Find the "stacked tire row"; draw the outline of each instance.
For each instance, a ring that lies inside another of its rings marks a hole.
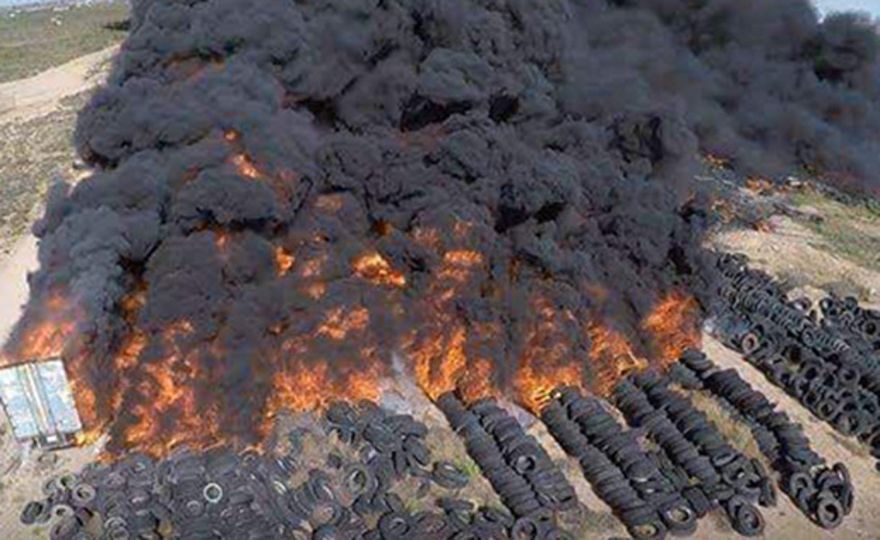
[[[275,513],[283,504],[274,485],[276,474],[284,474],[280,464],[250,453],[212,452],[207,454],[179,451],[160,463],[140,454],[134,454],[110,466],[91,464],[78,475],[68,475],[46,484],[46,500],[28,502],[21,515],[23,524],[46,523],[52,517],[57,518],[50,530],[51,539],[87,539],[96,537],[117,540],[132,538],[161,538],[160,532],[173,530],[176,538],[230,538],[250,534],[255,538],[275,538],[280,534],[290,534],[292,524],[284,523]]]
[[[861,308],[854,296],[841,299],[830,295],[819,302],[820,323],[823,328],[842,337],[849,347],[849,356],[858,358],[861,375],[860,383],[875,395],[880,396],[880,311]]]
[[[824,315],[821,320],[807,299],[788,301],[782,289],[765,274],[747,269],[744,258],[737,256],[726,256],[721,259],[720,267],[726,279],[721,291],[729,309],[718,326],[723,339],[742,353],[747,361],[761,370],[770,381],[784,389],[815,415],[843,435],[856,437],[869,446],[874,457],[880,459],[880,368],[874,354],[868,354],[871,345],[864,337],[874,331],[869,323],[872,316],[859,309],[852,300],[840,301],[830,298],[819,304]]]
[[[428,504],[434,511],[411,512],[391,487],[407,479],[420,482],[415,497],[426,498],[434,485],[452,494],[469,484],[467,474],[449,462],[431,462],[423,440],[427,428],[409,416],[392,414],[371,403],[335,404],[327,412],[326,430],[339,436],[341,447],[326,438],[320,444],[328,447],[326,466],[306,468],[301,458],[304,433],[296,429],[289,434],[290,448],[283,456],[217,449],[200,452],[179,449],[159,462],[138,453],[110,465],[90,464],[79,475],[65,475],[46,483],[46,499],[27,503],[20,517],[25,524],[44,524],[53,520],[50,537],[59,540],[180,538],[189,540],[210,539],[385,539],[520,539],[545,538],[565,538],[535,516],[518,520],[506,511],[476,505],[470,501],[441,496]],[[345,445],[357,450],[355,458],[346,458]]]
[[[689,351],[680,359],[685,369],[691,371],[691,377],[699,380],[702,387],[719,399],[728,410],[749,426],[760,450],[780,475],[780,487],[798,507],[802,512],[823,528],[830,529],[837,527],[852,510],[854,499],[854,491],[846,467],[839,463],[829,468],[824,459],[813,451],[799,424],[794,423],[761,393],[755,390],[732,369],[718,370],[704,354],[696,351]]]
[[[820,326],[809,315],[809,305],[805,305],[803,299],[789,302],[782,287],[765,273],[749,269],[747,265],[747,259],[741,255],[725,254],[719,258],[718,266],[722,276],[719,288],[719,295],[733,312],[755,318],[754,324],[765,323],[769,325],[768,332],[763,341],[748,341],[739,345],[746,349],[769,348],[776,351],[785,347],[787,341],[794,341],[822,356],[843,352],[849,348],[845,341],[834,333]]]
[[[880,311],[860,307],[857,299],[853,297],[839,298],[832,295],[821,300],[819,304],[822,325],[832,331],[842,333],[844,339],[849,345],[868,357],[872,368],[875,368],[880,361]]]
[[[667,532],[683,535],[692,534],[696,528],[696,514],[693,507],[681,494],[677,485],[664,474],[658,461],[644,451],[631,431],[626,430],[605,410],[597,399],[584,397],[576,388],[561,388],[542,409],[541,417],[550,432],[568,455],[578,460],[585,476],[601,499],[609,505],[634,538],[664,538]]]
[[[468,453],[500,497],[502,502],[517,519],[517,529],[533,529],[538,538],[563,538],[568,536],[555,525],[555,513],[575,508],[578,504],[574,489],[535,438],[526,434],[515,418],[490,399],[481,400],[468,407],[453,393],[446,393],[438,399],[437,404],[446,416],[452,428],[463,440]]]
[[[759,460],[751,459],[737,451],[730,445],[703,413],[695,408],[689,399],[669,389],[667,379],[652,371],[645,371],[619,383],[614,391],[615,402],[630,424],[645,429],[649,438],[660,446],[672,463],[680,469],[683,480],[680,485],[700,517],[719,505],[724,508],[734,530],[745,536],[755,536],[763,532],[764,518],[755,505],[772,506],[777,502],[773,484]]]

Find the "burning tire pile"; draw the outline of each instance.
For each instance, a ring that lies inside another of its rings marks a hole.
[[[796,506],[822,528],[831,529],[839,526],[852,509],[854,498],[854,489],[846,467],[842,462],[829,467],[825,460],[812,449],[800,426],[790,421],[787,414],[781,411],[762,394],[756,391],[733,370],[718,370],[705,355],[694,352],[683,357],[683,362],[702,382],[703,387],[721,400],[742,420],[749,426],[760,449],[780,475],[780,485]]]
[[[789,300],[781,287],[765,274],[748,268],[744,257],[727,255],[720,260],[719,265],[724,281],[721,287],[721,297],[726,303],[726,311],[717,321],[716,330],[729,345],[742,353],[747,361],[761,370],[770,381],[782,388],[816,416],[845,436],[856,437],[870,448],[872,456],[880,459],[880,364],[875,347],[879,319],[875,312],[860,309],[854,299],[841,301],[831,297],[823,299],[816,311],[807,299]]]

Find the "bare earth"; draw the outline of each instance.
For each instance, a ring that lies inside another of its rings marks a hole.
[[[778,278],[791,279],[801,286],[801,292],[815,299],[822,295],[821,290],[836,290],[840,294],[852,294],[860,297],[864,304],[877,306],[880,302],[880,272],[860,266],[823,248],[826,241],[807,228],[787,217],[776,215],[770,221],[773,231],[769,233],[752,230],[733,230],[724,232],[713,238],[710,244],[722,251],[743,253],[749,256],[751,266],[765,271]],[[880,239],[880,231],[875,228],[864,232]]]
[[[26,79],[0,84],[0,123],[16,120],[20,121],[39,117],[55,110],[59,101],[65,97],[77,94],[93,87],[101,81],[106,74],[106,65],[119,48],[115,45],[106,49],[79,58]]]

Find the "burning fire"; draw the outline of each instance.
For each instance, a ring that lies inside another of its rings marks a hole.
[[[428,395],[432,399],[436,400],[442,394],[455,390],[466,371],[468,362],[464,348],[466,340],[466,331],[464,327],[459,326],[448,335],[441,336],[434,341],[422,346],[415,356],[415,376],[418,383]]]
[[[262,175],[254,163],[249,156],[243,153],[239,153],[232,156],[230,160],[240,175],[251,180],[256,180],[262,178]]]
[[[0,365],[11,363],[13,359],[22,360],[32,360],[60,356],[75,336],[78,322],[82,318],[75,305],[62,293],[55,292],[46,299],[38,312],[43,315],[36,321],[28,325],[25,332],[16,344],[15,350],[9,351],[10,358],[4,360],[0,355]]]
[[[578,343],[571,337],[582,333],[582,326],[570,310],[553,306],[550,301],[542,295],[532,299],[531,309],[537,316],[537,321],[527,333],[527,337],[522,357],[519,363],[514,383],[517,398],[525,407],[533,412],[538,412],[549,397],[553,390],[561,386],[571,386],[582,387],[585,371],[588,361],[584,354],[572,345]]]
[[[648,362],[634,353],[628,340],[620,333],[601,323],[593,323],[588,329],[591,345],[589,354],[595,374],[594,386],[598,394],[606,396],[618,381],[630,373],[647,368]]]
[[[699,306],[694,298],[678,291],[674,291],[664,296],[642,323],[642,329],[652,337],[657,359],[661,367],[665,367],[676,361],[686,349],[700,346],[700,331]]]
[[[189,320],[181,320],[172,324],[158,336],[166,352],[160,358],[140,359],[137,368],[141,379],[136,388],[142,398],[131,412],[136,420],[125,428],[123,436],[125,448],[136,448],[151,455],[164,455],[172,448],[182,443],[190,444],[196,447],[207,447],[221,441],[217,412],[211,404],[199,399],[195,391],[195,382],[205,375],[200,366],[191,355],[197,355],[199,351],[185,344],[195,330]],[[139,338],[135,337],[127,353],[140,355]],[[127,350],[123,350],[123,358]]]
[[[393,269],[386,259],[376,252],[372,252],[364,255],[356,259],[353,264],[355,273],[360,277],[375,284],[392,286],[401,288],[406,286],[406,278],[402,273]]]
[[[470,281],[475,272],[485,261],[481,253],[472,250],[461,249],[444,252],[442,261],[423,299],[425,311],[430,314],[423,328],[406,337],[403,348],[412,360],[415,380],[431,399],[436,399],[445,392],[456,391],[467,402],[492,394],[494,390],[492,363],[487,356],[498,353],[497,346],[503,331],[496,321],[481,322],[473,321],[467,324],[456,316],[455,302],[467,288],[474,285]],[[436,231],[420,230],[415,234],[437,248]]]
[[[284,248],[280,246],[276,246],[274,253],[276,270],[279,277],[282,277],[288,273],[295,263],[295,257]]]
[[[362,307],[358,307],[347,313],[343,312],[343,308],[334,308],[328,315],[318,331],[318,335],[323,335],[338,341],[346,339],[350,332],[360,332],[364,331],[368,324],[370,318],[368,310]]]
[[[354,401],[363,399],[377,400],[380,394],[379,383],[379,374],[372,363],[359,370],[349,370],[342,374],[330,372],[327,362],[305,365],[293,362],[288,368],[275,374],[272,380],[272,392],[267,407],[267,420],[274,419],[281,410],[287,409],[297,412],[326,407],[331,402],[339,399]],[[263,430],[269,430],[271,426],[267,425]]]
[[[704,157],[709,166],[715,169],[725,169],[730,167],[730,160],[722,156],[711,154],[706,154]]]

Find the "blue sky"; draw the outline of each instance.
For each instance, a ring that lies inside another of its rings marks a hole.
[[[880,17],[880,0],[815,0],[816,4],[822,12],[837,10],[850,10],[855,9],[869,12],[875,16]]]

